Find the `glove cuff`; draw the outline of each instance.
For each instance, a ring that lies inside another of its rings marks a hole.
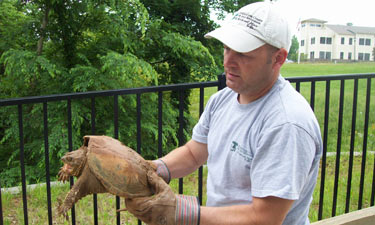
[[[176,221],[176,225],[199,225],[200,221],[200,206],[198,198],[194,196],[178,195],[176,195],[176,211],[175,215]]]
[[[157,166],[156,173],[168,184],[170,183],[171,177],[170,172],[166,164],[160,159],[159,159],[151,161]]]

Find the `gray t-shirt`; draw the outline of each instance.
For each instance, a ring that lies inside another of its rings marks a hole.
[[[293,225],[309,224],[308,212],[317,178],[320,158],[322,153],[322,143],[319,125],[314,114],[306,100],[280,75],[277,81],[269,92],[261,98],[249,104],[239,104],[237,99],[238,95],[233,90],[226,88],[213,95],[207,103],[205,110],[193,131],[193,140],[208,144],[208,158],[207,165],[208,169],[207,188],[207,206],[222,206],[252,203],[252,196],[259,197],[274,196],[295,201],[282,224]]]

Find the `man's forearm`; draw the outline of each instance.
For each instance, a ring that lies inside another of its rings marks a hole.
[[[184,145],[174,150],[162,158],[161,158],[166,164],[171,174],[171,178],[178,178],[183,177],[191,173],[201,166],[207,159],[208,155],[207,150],[207,146],[204,144],[196,142],[191,140]]]
[[[254,214],[250,205],[239,205],[241,206],[218,207],[201,207],[200,212],[201,212],[200,219],[200,225],[245,225],[249,225],[256,224],[254,220],[252,222],[250,214]]]
[[[288,200],[274,197],[266,197],[264,198],[253,198],[253,203],[246,205],[238,205],[223,207],[201,207],[200,212],[200,225],[281,225],[283,221],[293,202],[292,200]]]

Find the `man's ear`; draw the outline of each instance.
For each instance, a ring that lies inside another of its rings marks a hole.
[[[288,52],[284,49],[282,48],[278,50],[275,54],[275,58],[274,69],[281,69],[279,68],[283,65],[287,58],[288,54]]]

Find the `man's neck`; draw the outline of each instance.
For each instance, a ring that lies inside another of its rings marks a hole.
[[[248,104],[254,101],[255,101],[260,98],[267,94],[272,88],[276,82],[278,77],[277,77],[270,85],[264,88],[257,93],[244,93],[240,94],[239,92],[237,99],[240,105],[241,104]]]

